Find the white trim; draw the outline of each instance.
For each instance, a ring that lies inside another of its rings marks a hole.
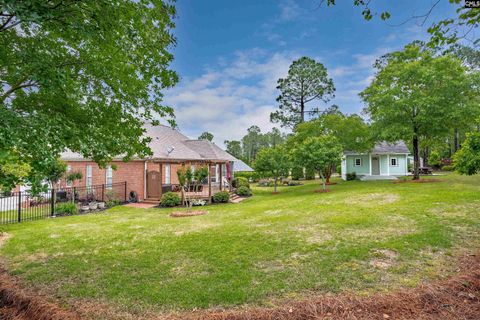
[[[106,167],[105,174],[105,184],[108,189],[110,189],[112,188],[113,180],[113,170],[110,164]],[[109,172],[110,174],[110,178],[111,180],[110,185],[108,182],[109,178]]]
[[[91,187],[93,184],[93,170],[92,165],[87,165],[86,168],[86,187]]]
[[[388,154],[387,157],[387,176],[390,176],[390,154]]]
[[[360,157],[355,157],[354,160],[354,167],[361,167],[362,165],[362,158]],[[358,165],[357,166],[357,161],[355,160],[360,160],[360,164]]]
[[[165,185],[170,185],[171,183],[171,165],[169,164],[165,164],[165,176],[164,181]]]
[[[148,171],[147,161],[145,161],[144,164],[144,197],[142,198],[146,199],[147,197],[147,169]]]
[[[369,153],[369,165],[370,163],[369,170],[369,175],[372,176],[372,155],[373,154]]]
[[[408,154],[406,154],[405,157],[405,175],[409,174],[408,173]]]
[[[399,166],[398,161],[398,157],[391,157],[390,160],[390,166],[394,167],[398,167]],[[392,164],[392,160],[395,159],[395,165]]]

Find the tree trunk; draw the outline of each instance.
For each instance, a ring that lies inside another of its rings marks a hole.
[[[326,191],[326,184],[325,177],[322,171],[320,171],[320,175],[322,182],[322,187],[323,191]]]
[[[420,163],[419,148],[419,144],[417,135],[414,135],[412,142],[413,146],[414,162],[414,169],[413,180],[419,180],[419,171]]]
[[[277,178],[275,175],[274,182],[274,191],[276,194],[277,190]]]
[[[300,104],[301,111],[300,109],[301,115],[301,121],[299,122],[303,123],[305,120],[305,105],[303,97],[301,99],[301,106]]]

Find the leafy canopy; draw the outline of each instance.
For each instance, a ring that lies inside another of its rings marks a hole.
[[[305,117],[306,113],[314,113],[318,110],[306,110],[307,103],[317,100],[322,100],[327,103],[334,95],[335,89],[332,79],[328,77],[327,70],[323,64],[307,57],[302,57],[292,63],[289,69],[287,78],[279,78],[277,89],[280,90],[280,94],[276,99],[279,104],[279,110],[272,113],[270,117],[272,122],[276,123],[280,123],[282,127],[288,127],[293,128],[300,123],[305,121]]]
[[[205,140],[212,141],[214,137],[214,135],[212,133],[208,132],[204,132],[197,138],[200,140]]]
[[[459,173],[467,175],[472,175],[480,172],[480,132],[473,132],[468,134],[466,139],[460,150],[454,155],[454,162],[455,168]]]
[[[277,190],[277,181],[279,177],[288,175],[291,165],[290,160],[288,154],[284,148],[280,146],[270,147],[261,149],[258,153],[254,165],[256,172],[265,177],[271,177],[275,179],[275,193]]]
[[[144,122],[157,122],[158,117],[165,117],[173,124],[173,109],[162,104],[163,90],[174,85],[178,80],[177,74],[167,68],[173,57],[169,51],[176,41],[171,33],[175,9],[170,1],[155,0],[135,1],[126,0],[80,1],[0,0],[0,150],[18,158],[19,163],[30,166],[35,175],[45,173],[48,168],[41,163],[53,163],[64,150],[69,149],[104,165],[114,157],[121,154],[126,160],[136,155],[141,157],[151,154],[142,126]],[[17,174],[15,183],[24,181],[24,175]],[[11,182],[1,179],[0,186]]]

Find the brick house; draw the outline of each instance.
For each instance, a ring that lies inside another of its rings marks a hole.
[[[127,181],[127,189],[136,193],[139,201],[145,201],[158,202],[162,194],[169,191],[179,191],[177,171],[181,166],[190,165],[194,170],[196,166],[209,166],[209,177],[202,188],[200,196],[208,199],[213,193],[230,187],[233,176],[234,164],[237,159],[210,141],[190,139],[178,131],[163,125],[155,126],[145,125],[146,134],[152,138],[150,145],[153,155],[147,159],[133,159],[128,162],[124,162],[120,159],[114,159],[106,169],[100,168],[95,162],[84,158],[79,154],[71,152],[64,152],[61,157],[68,165],[68,172],[80,172],[84,176],[81,180],[75,181],[73,186],[78,187],[97,185],[103,184],[108,185],[119,182]],[[61,181],[61,185],[65,186],[67,181]],[[116,170],[111,169],[114,163]]]

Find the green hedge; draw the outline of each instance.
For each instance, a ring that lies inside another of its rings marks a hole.
[[[230,196],[229,192],[225,191],[221,191],[216,193],[212,196],[214,204],[215,203],[227,203],[229,200]]]
[[[164,194],[163,194],[160,201],[160,206],[165,207],[173,207],[177,206],[181,204],[181,200],[180,196],[176,193],[172,192],[168,192]]]
[[[249,188],[250,186],[250,184],[247,178],[243,177],[237,177],[233,180],[232,185],[234,188],[238,188],[244,186]]]
[[[234,176],[235,178],[242,177],[247,179],[252,182],[257,182],[260,178],[259,174],[256,172],[235,172]]]
[[[56,205],[55,212],[60,215],[74,215],[78,213],[78,209],[76,204],[73,202],[62,202],[64,203],[59,203]]]
[[[455,169],[453,165],[446,165],[442,167],[441,170],[444,171],[453,171]]]
[[[236,191],[236,193],[237,195],[247,197],[252,195],[252,191],[248,187],[244,186],[240,186]]]

